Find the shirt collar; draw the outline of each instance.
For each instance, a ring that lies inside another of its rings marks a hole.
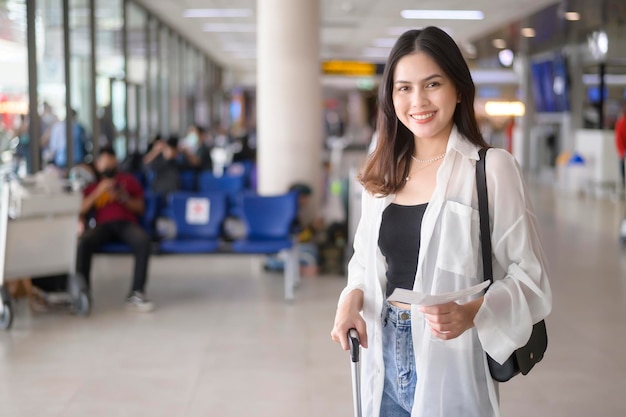
[[[478,147],[472,143],[459,132],[456,125],[453,125],[448,142],[446,153],[453,149],[459,153],[464,157],[475,160],[479,159],[478,151]]]

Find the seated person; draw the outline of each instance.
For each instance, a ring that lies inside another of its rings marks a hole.
[[[117,161],[114,151],[110,148],[102,148],[95,162],[95,166],[99,179],[85,188],[83,192],[84,196],[81,208],[81,216],[91,212],[95,220],[95,227],[86,230],[79,239],[77,258],[77,272],[83,275],[89,289],[91,262],[93,253],[104,244],[114,241],[124,242],[131,247],[135,258],[134,274],[131,291],[127,299],[127,305],[141,311],[149,311],[153,310],[153,304],[145,297],[145,289],[147,278],[147,270],[151,244],[149,235],[138,225],[137,216],[142,214],[145,209],[142,188],[136,179],[130,174],[117,171]]]
[[[143,161],[146,168],[153,172],[153,177],[150,187],[151,191],[162,194],[166,194],[180,190],[180,172],[184,170],[193,168],[199,166],[199,159],[187,148],[179,149],[179,138],[176,136],[170,136],[166,142],[162,140],[155,142],[153,147],[145,156]]]
[[[299,254],[300,274],[304,276],[314,276],[318,274],[319,256],[319,246],[323,241],[325,233],[325,226],[321,218],[316,218],[311,221],[306,220],[313,190],[309,185],[302,183],[295,183],[289,189],[290,192],[296,192],[298,195],[298,210],[296,219],[294,220],[293,229],[298,232],[297,238],[299,245]],[[266,270],[282,271],[284,268],[285,255],[281,254],[269,257],[265,265]]]

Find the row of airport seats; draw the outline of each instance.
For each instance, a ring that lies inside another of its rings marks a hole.
[[[232,213],[230,199],[231,195],[226,191],[183,191],[170,194],[167,198],[166,211],[176,225],[176,233],[174,237],[156,241],[154,253],[158,255],[165,254],[206,254],[217,253],[248,254],[275,254],[285,250],[289,254],[285,270],[285,299],[292,300],[294,287],[299,279],[298,252],[293,226],[297,214],[298,195],[294,192],[273,196],[261,196],[252,191],[240,191],[236,196],[238,213],[245,227],[246,232],[243,238],[230,242],[223,238],[222,229],[225,221]],[[156,218],[159,214],[160,197],[147,191],[145,195],[146,210],[139,223],[150,234],[155,235],[154,225]],[[104,245],[99,252],[104,253],[129,253],[131,249],[127,245],[115,242]]]
[[[185,170],[181,171],[180,176],[181,183],[180,191],[189,192],[205,192],[220,191],[227,193],[228,212],[228,216],[241,218],[241,203],[238,199],[243,192],[256,189],[256,181],[255,166],[252,161],[240,161],[232,164],[225,169],[223,175],[215,175],[211,170]],[[155,175],[150,171],[132,173],[142,186],[146,193],[150,192],[152,181]],[[162,215],[166,217],[172,217],[167,204],[164,204],[165,200],[161,198],[158,202],[157,217]]]
[[[225,168],[222,175],[217,175],[209,170],[185,169],[180,172],[180,191],[201,191],[206,190],[208,183],[209,187],[214,178],[224,177],[231,178],[237,178],[237,184],[246,189],[256,189],[256,167],[253,161],[248,160],[233,163]],[[149,190],[155,174],[149,170],[144,171],[132,172],[145,190]]]

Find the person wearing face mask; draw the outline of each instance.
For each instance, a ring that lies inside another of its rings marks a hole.
[[[182,141],[181,148],[187,150],[192,154],[196,154],[201,144],[200,141],[201,128],[196,125],[191,125],[188,129],[187,134]]]
[[[98,180],[85,188],[83,192],[84,196],[81,207],[81,216],[91,215],[95,221],[95,227],[86,230],[79,239],[77,258],[77,272],[83,275],[89,288],[92,254],[104,244],[111,242],[122,242],[128,244],[132,249],[135,259],[134,273],[131,290],[127,299],[127,305],[139,311],[149,311],[153,310],[153,304],[145,297],[145,289],[147,278],[147,270],[150,251],[150,238],[144,230],[138,225],[138,216],[144,212],[145,206],[141,185],[131,174],[118,172],[118,164],[114,151],[109,147],[101,149],[95,163],[95,167],[98,174]]]
[[[181,180],[180,175],[182,171],[196,168],[199,164],[199,159],[187,148],[179,146],[179,139],[177,135],[172,135],[165,141],[162,140],[155,143],[150,152],[144,157],[143,161],[146,169],[152,172],[153,178],[150,185],[150,191],[160,194],[166,195],[172,192],[179,191],[181,187]]]

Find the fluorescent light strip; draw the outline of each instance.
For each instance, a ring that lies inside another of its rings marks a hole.
[[[443,20],[484,20],[484,14],[482,11],[474,10],[403,10],[400,15],[405,19]]]
[[[248,24],[226,23],[209,23],[204,25],[202,30],[205,32],[221,32],[225,33],[230,32],[256,32],[256,24]]]
[[[183,13],[183,17],[192,18],[227,18],[248,17],[252,16],[252,10],[248,9],[186,9]]]
[[[626,75],[610,74],[605,74],[605,81],[606,85],[626,86]],[[585,74],[582,76],[583,84],[590,86],[598,86],[600,83],[600,76],[597,74]]]
[[[509,102],[487,101],[485,104],[485,111],[488,115],[493,116],[523,116],[525,113],[525,106],[522,102],[518,101]]]
[[[580,20],[580,13],[576,12],[566,12],[565,14],[565,18],[569,21],[576,21]]]
[[[524,28],[522,28],[521,31],[522,36],[529,38],[535,37],[536,35],[536,33],[534,28],[526,27]]]

